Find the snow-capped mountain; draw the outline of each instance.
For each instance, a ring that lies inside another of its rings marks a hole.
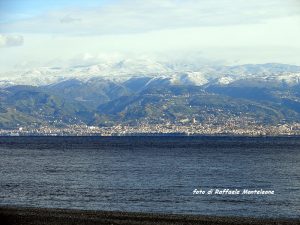
[[[146,121],[150,123],[159,123],[168,122],[177,123],[185,118],[193,118],[204,123],[208,121],[223,122],[229,119],[236,118],[260,124],[274,124],[300,121],[300,67],[268,64],[262,65],[247,65],[235,67],[221,66],[199,66],[193,70],[186,65],[181,66],[143,60],[139,62],[126,60],[112,63],[64,68],[40,68],[28,71],[22,71],[2,74],[0,82],[0,128],[7,128],[18,127],[19,125],[46,124],[61,126],[69,124],[84,124],[104,126],[115,124],[134,124]]]
[[[200,66],[194,67],[176,63],[177,64],[165,63],[146,59],[134,60],[128,59],[111,62],[102,63],[84,66],[77,66],[62,68],[57,67],[51,68],[47,67],[37,68],[25,71],[13,71],[0,74],[0,86],[25,85],[41,86],[59,82],[71,79],[77,79],[82,81],[86,81],[95,77],[116,81],[124,81],[134,77],[150,77],[164,79],[168,80],[172,85],[193,85],[200,86],[213,84],[222,85],[240,84],[257,85],[286,85],[290,86],[300,83],[300,67],[296,66],[280,64],[242,65],[238,66]]]

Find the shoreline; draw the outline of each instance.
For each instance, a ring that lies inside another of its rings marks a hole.
[[[72,209],[40,208],[9,206],[0,206],[0,221],[4,222],[5,225],[15,225],[19,224],[26,225],[70,225],[68,224],[77,225],[93,225],[98,224],[109,225],[116,224],[129,225],[133,224],[138,225],[150,225],[152,224],[161,225],[181,224],[188,225],[233,225],[293,225],[300,224],[300,219],[281,219],[237,217],[206,216],[196,215],[163,214],[155,213],[122,212],[118,211],[108,211],[86,210]]]
[[[30,137],[28,138],[35,137],[50,137],[48,138],[57,137],[64,137],[62,138],[71,137],[78,137],[101,138],[116,138],[147,137],[154,137],[152,138],[161,137],[167,138],[170,137],[170,138],[179,137],[204,138],[213,138],[217,137],[224,138],[273,138],[300,138],[300,134],[290,135],[281,134],[275,135],[243,135],[233,134],[235,135],[227,134],[201,134],[189,135],[167,134],[154,134],[132,135],[81,135],[47,135],[43,134],[37,135],[2,135],[0,133],[0,138],[17,138]]]

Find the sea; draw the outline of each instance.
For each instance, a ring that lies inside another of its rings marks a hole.
[[[0,137],[0,206],[16,206],[114,211],[140,212],[221,216],[233,216],[267,218],[300,218],[300,137],[243,137],[165,136],[149,137],[138,136],[134,137]]]

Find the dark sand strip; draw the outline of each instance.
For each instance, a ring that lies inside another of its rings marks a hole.
[[[282,220],[262,219],[246,218],[197,216],[161,214],[139,213],[116,212],[94,211],[79,210],[57,209],[45,209],[31,208],[9,207],[0,207],[0,224],[5,225],[81,225],[113,225],[153,225],[151,224],[160,225],[168,225],[172,224],[179,225],[193,225],[197,224],[202,225],[296,225],[300,225],[300,219]]]

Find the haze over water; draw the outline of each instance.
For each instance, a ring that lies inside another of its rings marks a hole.
[[[207,137],[78,137],[0,137],[0,205],[10,205],[59,208],[69,208],[103,210],[172,213],[183,214],[249,216],[253,217],[294,218],[300,218],[300,138],[251,138]],[[193,189],[201,190],[217,189],[225,189],[274,190],[275,195],[193,195]]]

